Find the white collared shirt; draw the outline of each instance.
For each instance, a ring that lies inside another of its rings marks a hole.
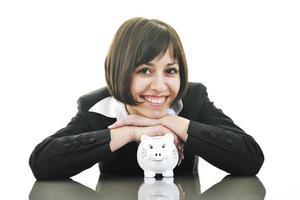
[[[98,113],[111,118],[115,118],[118,120],[125,118],[128,114],[126,108],[125,109],[125,104],[115,99],[114,97],[110,96],[111,97],[107,97],[98,102],[92,107],[88,110],[91,112],[93,112]],[[183,107],[183,105],[182,100],[180,100],[177,102],[171,107],[167,109],[167,114],[172,115],[178,115],[182,109]]]

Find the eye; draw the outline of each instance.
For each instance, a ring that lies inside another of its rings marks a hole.
[[[150,147],[148,148],[153,149],[153,146],[151,145],[148,146]]]
[[[151,72],[150,66],[149,68],[148,66],[144,65],[144,66],[139,69],[138,69],[137,73],[144,75],[149,75]]]
[[[169,74],[177,74],[178,72],[178,70],[176,68],[172,67],[167,69],[166,68],[166,73]]]

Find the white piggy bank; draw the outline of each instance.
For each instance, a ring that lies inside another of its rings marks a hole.
[[[145,177],[153,177],[157,174],[161,174],[165,177],[173,177],[173,170],[177,164],[179,158],[178,151],[175,145],[174,140],[174,136],[170,133],[163,136],[148,137],[150,136],[142,135],[141,139],[141,143],[139,145],[137,152],[137,159],[138,163],[144,171]]]

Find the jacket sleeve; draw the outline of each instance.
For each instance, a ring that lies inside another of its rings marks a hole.
[[[258,173],[264,161],[264,156],[262,150],[253,138],[253,137],[247,134],[240,128],[227,116],[219,109],[215,107],[213,103],[209,99],[205,88],[202,84],[202,87],[199,87],[197,92],[193,93],[195,99],[195,94],[198,93],[199,97],[198,99],[202,99],[199,103],[198,112],[190,122],[188,129],[188,137],[186,144],[195,154],[201,157],[213,165],[229,173],[236,175],[254,175]]]
[[[85,116],[80,110],[67,126],[44,140],[36,146],[31,155],[29,160],[29,164],[35,177],[38,179],[64,179],[75,175],[86,169],[91,167],[98,162],[110,157],[113,153],[111,152],[109,144],[110,140],[110,133],[109,129],[96,130],[92,130],[89,125],[86,114]]]

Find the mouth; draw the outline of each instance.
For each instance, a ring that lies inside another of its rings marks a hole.
[[[157,163],[159,163],[163,161],[164,160],[152,160],[152,162]]]
[[[153,105],[160,106],[165,104],[167,100],[168,96],[155,96],[145,95],[140,96],[148,103],[149,103]]]

